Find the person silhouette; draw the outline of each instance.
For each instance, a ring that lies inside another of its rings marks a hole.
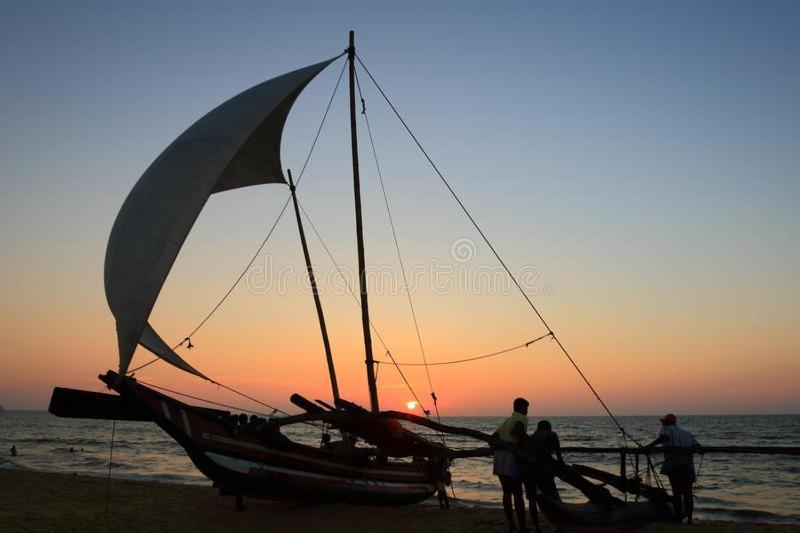
[[[552,474],[530,465],[524,461],[520,461],[520,475],[529,504],[529,508],[535,531],[539,533],[541,529],[536,502],[541,501],[542,496],[537,497],[537,491],[542,495],[552,500],[559,501],[560,497]],[[552,458],[554,453],[560,464],[564,462],[561,452],[559,437],[548,420],[542,420],[537,423],[537,428],[532,435],[525,436],[520,443],[520,448],[537,458]]]
[[[692,433],[677,426],[677,417],[671,413],[658,420],[663,424],[658,437],[643,448],[649,454],[656,445],[663,444],[667,447],[676,448],[686,448],[686,451],[670,451],[664,453],[664,462],[660,472],[668,476],[673,493],[673,503],[676,515],[679,521],[682,519],[682,504],[685,509],[687,518],[687,524],[691,525],[693,521],[693,485],[696,480],[696,475],[693,460],[693,448],[699,448],[700,444]]]
[[[522,483],[519,470],[519,462],[513,449],[495,449],[494,454],[493,473],[498,476],[503,490],[503,508],[510,528],[515,530],[514,517],[514,509],[516,512],[520,531],[526,531],[524,501],[522,491]],[[511,445],[516,446],[527,435],[528,413],[529,402],[523,398],[516,398],[513,403],[513,412],[492,435],[504,442],[506,446]]]

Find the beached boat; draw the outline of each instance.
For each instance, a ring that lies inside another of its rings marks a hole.
[[[49,410],[58,416],[154,421],[184,448],[196,467],[224,491],[238,495],[272,496],[381,505],[399,505],[422,501],[433,495],[452,458],[490,454],[505,445],[493,437],[470,429],[448,426],[424,416],[380,410],[376,383],[366,282],[356,122],[356,70],[357,58],[352,31],[348,48],[337,57],[285,74],[250,88],[215,108],[187,129],[148,168],[125,200],[109,237],[105,266],[105,286],[108,304],[116,320],[120,367],[99,377],[116,395],[56,388]],[[157,297],[188,234],[211,194],[258,184],[288,184],[297,222],[330,375],[333,405],[295,395],[291,401],[305,412],[298,415],[242,419],[228,411],[190,405],[138,382],[130,365],[135,349],[140,345],[162,360],[192,375],[224,386],[201,372],[175,351],[180,346],[191,348],[191,334],[174,348],[165,342],[148,320]],[[321,301],[317,289],[291,173],[287,182],[281,162],[280,146],[284,124],[295,100],[316,75],[345,55],[349,75],[351,139],[359,271],[359,294],[370,405],[368,410],[340,398]],[[604,525],[634,514],[637,522],[671,517],[666,492],[619,476],[616,487],[650,499],[648,506],[633,507],[587,479],[586,473],[561,463],[519,451],[523,459],[580,489],[591,500],[591,508],[573,508],[553,504],[553,517],[602,516]],[[319,424],[325,432],[337,430],[342,440],[317,447],[294,442],[280,431],[288,424]],[[491,445],[471,450],[455,450],[409,430],[400,420],[445,433],[465,435]],[[437,168],[432,165],[502,265],[506,266]],[[527,296],[522,293],[548,332],[532,342],[551,337],[570,356]],[[359,438],[366,446],[352,445]]]
[[[427,460],[395,462],[387,455],[429,457],[438,446],[419,437],[403,440],[404,429],[397,423],[342,425],[346,441],[357,435],[375,446],[371,449],[351,446],[349,442],[332,443],[328,448],[312,447],[291,441],[267,420],[234,420],[229,412],[193,407],[138,383],[134,377],[126,376],[135,349],[140,345],[176,367],[210,381],[163,341],[148,319],[162,286],[190,230],[211,194],[241,187],[267,183],[286,184],[280,156],[280,144],[285,121],[294,102],[306,85],[323,69],[346,54],[350,73],[354,173],[358,222],[359,260],[362,274],[365,268],[359,194],[354,93],[355,50],[352,42],[344,54],[272,79],[245,91],[212,110],[184,132],[150,166],[132,190],[121,209],[109,238],[105,269],[105,284],[108,303],[116,319],[120,358],[119,373],[109,372],[100,378],[119,395],[120,403],[83,395],[84,412],[77,412],[71,392],[60,388],[53,397],[52,410],[59,414],[96,415],[100,404],[107,406],[101,415],[111,418],[122,405],[129,419],[152,420],[182,445],[201,472],[231,493],[291,497],[376,504],[406,504],[423,500],[434,494],[434,462]],[[369,335],[366,289],[362,287],[369,387],[373,412],[378,405]],[[314,296],[325,345],[335,403],[340,402],[321,304],[315,287]],[[301,234],[303,248],[314,283],[305,237]]]

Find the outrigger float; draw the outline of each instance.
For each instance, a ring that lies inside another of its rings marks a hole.
[[[522,293],[546,329],[546,334],[524,345],[551,337],[573,365],[577,366],[442,175],[355,52],[354,37],[351,31],[348,49],[337,57],[285,74],[248,89],[209,112],[178,137],[145,171],[124,202],[109,237],[105,266],[105,286],[108,304],[116,320],[120,369],[98,376],[116,395],[55,387],[49,411],[62,417],[154,422],[184,448],[194,465],[223,492],[235,495],[240,506],[244,495],[385,506],[414,504],[432,497],[444,470],[457,458],[491,455],[495,449],[508,449],[508,444],[473,429],[445,425],[426,416],[379,410],[366,283],[356,117],[356,60],[363,68]],[[230,411],[187,404],[138,381],[129,368],[136,347],[141,346],[173,366],[242,395],[201,373],[174,351],[181,346],[191,347],[191,334],[175,347],[168,346],[149,322],[151,311],[186,237],[211,194],[231,189],[269,183],[288,185],[294,209],[317,314],[331,382],[333,404],[296,395],[290,398],[304,413],[259,419],[254,423],[237,422]],[[293,104],[305,87],[323,70],[344,55],[349,75],[350,126],[361,308],[370,408],[366,409],[340,398],[333,358],[291,173],[285,179],[280,154],[283,128]],[[576,488],[589,499],[586,504],[571,504],[543,498],[541,505],[546,515],[557,524],[598,525],[638,524],[675,518],[668,493],[661,487],[644,484],[640,474],[652,464],[639,468],[640,448],[564,448],[585,453],[621,453],[620,475],[517,451],[520,459]],[[280,431],[285,425],[310,423],[341,432],[342,440],[336,448],[308,446],[290,439]],[[453,434],[469,437],[485,445],[470,449],[454,449],[407,429],[416,425],[434,430],[438,435]],[[624,435],[629,437],[579,370],[579,373]],[[633,472],[626,472],[626,457],[637,457]],[[615,488],[625,499],[612,495],[607,486]],[[351,445],[357,437],[368,446]],[[799,449],[783,449],[785,453],[799,453]],[[748,453],[741,447],[728,451]]]

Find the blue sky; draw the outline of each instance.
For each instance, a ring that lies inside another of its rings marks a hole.
[[[0,7],[0,256],[6,301],[1,304],[8,337],[26,321],[59,322],[51,300],[71,302],[95,317],[103,314],[102,261],[108,232],[125,195],[156,155],[199,116],[234,94],[260,81],[337,54],[346,46],[347,30],[355,29],[359,54],[393,99],[450,180],[512,265],[536,264],[560,297],[543,302],[562,324],[580,322],[568,309],[584,310],[587,322],[652,331],[689,331],[707,351],[709,340],[739,334],[767,339],[778,368],[789,368],[800,352],[795,304],[800,295],[800,104],[800,5],[796,2],[508,2],[339,2],[5,2]],[[451,240],[473,232],[361,73],[367,103],[405,251],[412,262],[447,254]],[[281,206],[285,193],[266,187],[223,194],[210,203],[189,240],[180,274],[209,288],[187,324],[225,289]],[[307,175],[300,197],[320,222],[342,262],[354,262],[344,91],[340,94]],[[322,74],[297,101],[284,134],[284,165],[300,167],[338,73],[338,63]],[[362,129],[362,158],[369,251],[374,262],[394,260],[377,185]],[[286,224],[273,250],[299,263],[293,228]],[[795,389],[766,410],[800,409],[800,393]],[[32,340],[23,349],[4,339],[3,359],[14,350],[39,354]],[[188,264],[210,250],[219,252],[200,269]],[[716,345],[715,362],[724,361],[734,344]],[[754,357],[759,348],[755,343],[736,358]],[[29,307],[27,316],[14,310],[18,301]],[[515,300],[509,314],[525,312]]]

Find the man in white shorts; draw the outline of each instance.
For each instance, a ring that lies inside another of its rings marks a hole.
[[[494,451],[494,458],[493,473],[499,477],[503,491],[503,506],[505,514],[511,529],[515,529],[512,505],[512,497],[520,527],[520,531],[527,531],[525,520],[525,510],[522,492],[522,481],[520,476],[518,460],[513,450],[501,450]],[[529,402],[523,398],[516,398],[513,404],[514,413],[503,422],[493,436],[516,446],[527,433],[528,418],[527,417]]]

